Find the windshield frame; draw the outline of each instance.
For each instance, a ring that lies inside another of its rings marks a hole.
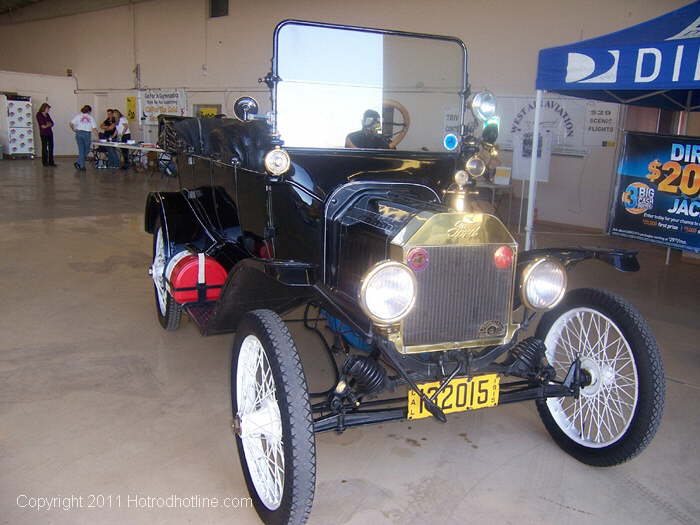
[[[447,41],[459,45],[462,51],[462,88],[459,94],[460,98],[460,129],[463,134],[467,96],[469,96],[468,71],[467,67],[468,61],[468,54],[466,46],[462,40],[456,37],[404,31],[327,23],[292,19],[286,19],[276,25],[273,35],[273,43],[272,70],[267,83],[270,90],[271,112],[271,122],[272,134],[276,137],[278,136],[277,121],[277,91],[278,83],[283,80],[278,77],[278,43],[280,31],[287,25],[295,25],[354,31],[386,35],[390,35],[424,39]],[[329,149],[327,148],[311,148],[315,149]],[[376,151],[371,148],[366,151]],[[365,150],[365,148],[356,148],[360,150]]]

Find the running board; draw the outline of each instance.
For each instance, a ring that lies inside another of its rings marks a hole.
[[[215,311],[217,302],[213,301],[207,301],[209,302],[197,303],[192,303],[184,305],[184,309],[192,320],[196,324],[202,335],[208,335],[207,331],[207,327]]]

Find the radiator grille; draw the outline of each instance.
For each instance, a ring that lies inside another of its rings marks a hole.
[[[403,346],[429,345],[452,342],[468,342],[505,336],[510,320],[513,289],[514,265],[506,269],[499,269],[494,265],[493,253],[501,245],[486,244],[482,245],[426,247],[430,264],[422,271],[416,272],[418,286],[416,306],[403,322]],[[515,252],[516,246],[510,245]],[[484,332],[489,327],[490,333]]]

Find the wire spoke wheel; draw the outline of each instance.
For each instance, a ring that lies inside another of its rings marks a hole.
[[[578,289],[567,293],[563,301],[552,310],[544,314],[537,328],[536,336],[545,342],[547,360],[554,367],[558,380],[563,379],[576,359],[580,359],[584,383],[577,398],[571,397],[551,398],[537,402],[537,408],[545,426],[559,446],[578,460],[595,466],[610,466],[629,460],[647,447],[658,429],[664,408],[665,390],[663,367],[657,343],[647,323],[633,306],[619,296],[606,291],[591,289]]]
[[[276,394],[276,390],[269,363],[261,343],[255,335],[248,335],[244,340],[238,357],[237,378],[236,386],[239,403],[237,416],[247,464],[256,490],[265,506],[271,510],[278,508],[281,502],[284,483],[284,459],[281,426],[281,417]]]
[[[585,446],[597,448],[606,446],[620,439],[631,423],[638,402],[638,374],[629,343],[614,322],[604,315],[589,308],[575,308],[568,311],[558,319],[550,330],[545,341],[547,359],[560,377],[564,376],[578,355],[581,360],[581,366],[590,383],[582,389],[579,398],[551,398],[546,401],[550,411],[562,430],[573,440]]]
[[[306,380],[298,353],[287,327],[277,314],[269,310],[256,310],[245,315],[238,326],[234,343],[231,370],[231,384],[233,427],[243,473],[255,508],[264,523],[271,525],[302,525],[307,519],[313,499],[315,484],[315,440]]]

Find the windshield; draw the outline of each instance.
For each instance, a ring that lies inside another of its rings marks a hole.
[[[450,133],[459,134],[462,122],[465,83],[466,52],[460,40],[443,37],[426,37],[363,29],[330,27],[300,22],[285,22],[276,31],[274,71],[279,78],[276,88],[275,103],[277,129],[286,147],[392,149],[422,151],[445,151],[445,136]]]

